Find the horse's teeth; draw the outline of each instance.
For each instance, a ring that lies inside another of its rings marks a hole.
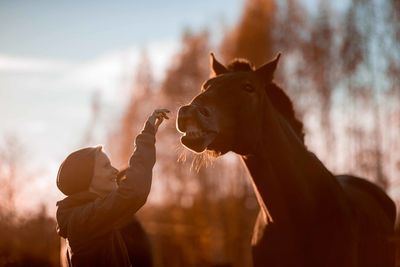
[[[186,135],[191,137],[198,138],[203,136],[204,134],[204,132],[202,131],[189,131],[185,133],[187,134]]]

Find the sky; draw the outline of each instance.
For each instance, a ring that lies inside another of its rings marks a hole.
[[[69,60],[90,59],[108,50],[122,49],[133,44],[141,46],[159,40],[177,39],[185,27],[193,28],[212,27],[221,23],[221,18],[229,23],[237,19],[243,0],[235,0],[173,1],[150,0],[146,1],[116,1],[112,3],[108,1],[82,1],[78,3],[74,1],[0,1],[0,35],[1,50],[6,53],[24,56],[30,56]]]
[[[16,138],[20,144],[21,166],[17,179],[21,181],[28,179],[32,182],[21,191],[17,198],[17,204],[25,209],[31,209],[41,202],[48,204],[50,214],[55,210],[54,202],[64,196],[55,188],[55,180],[60,163],[71,152],[87,144],[82,141],[88,129],[91,118],[91,101],[94,95],[99,95],[102,108],[99,120],[94,129],[95,135],[91,145],[105,144],[109,133],[125,104],[126,94],[132,83],[132,76],[144,52],[148,55],[156,79],[161,80],[172,56],[178,51],[182,34],[187,28],[193,31],[210,30],[212,39],[217,42],[223,35],[223,31],[238,22],[245,0],[208,0],[196,1],[174,0],[165,1],[157,0],[135,1],[122,0],[112,1],[58,1],[42,0],[36,1],[0,0],[0,152],[9,137]],[[311,13],[317,7],[316,0],[304,1]]]
[[[54,209],[54,201],[64,196],[56,190],[55,182],[58,166],[68,153],[82,146],[83,138],[91,118],[90,108],[91,100],[94,94],[99,93],[103,107],[95,139],[99,143],[105,143],[107,134],[124,102],[124,94],[129,86],[129,82],[126,78],[132,74],[144,51],[148,54],[156,79],[161,79],[164,71],[171,57],[179,48],[181,34],[186,28],[197,32],[208,28],[217,39],[221,36],[223,28],[234,24],[238,20],[244,0],[163,1],[159,0],[135,1],[22,1],[0,0],[0,122],[0,146],[4,148],[6,138],[15,137],[21,145],[21,163],[24,167],[17,178],[21,180],[31,179],[32,183],[21,191],[16,202],[23,209],[29,209],[41,202],[48,204],[51,213]]]

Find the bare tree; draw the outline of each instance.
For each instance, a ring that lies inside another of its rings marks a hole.
[[[224,60],[231,60],[237,57],[245,58],[251,61],[257,67],[273,56],[273,35],[274,21],[276,9],[276,5],[274,0],[247,0],[245,3],[245,7],[239,22],[233,29],[224,36],[224,39],[221,45],[221,50]]]
[[[130,95],[127,96],[128,101],[117,126],[110,134],[109,142],[111,150],[111,155],[117,166],[121,168],[125,167],[128,163],[129,158],[133,151],[133,145],[134,139],[141,129],[146,119],[150,114],[156,103],[152,100],[155,94],[154,84],[154,80],[149,59],[146,52],[144,51],[138,65],[130,91]]]
[[[6,135],[3,137],[3,141],[0,146],[0,190],[4,193],[0,194],[1,198],[0,203],[2,210],[5,215],[9,214],[16,215],[16,199],[18,195],[22,188],[26,183],[22,183],[21,175],[26,175],[22,170],[26,171],[26,168],[24,168],[25,154],[22,143],[21,142],[16,135]]]
[[[93,136],[101,114],[101,92],[98,90],[94,90],[92,94],[91,101],[91,117],[88,123],[86,131],[83,138],[82,143],[83,146],[88,144],[92,142],[93,140]]]

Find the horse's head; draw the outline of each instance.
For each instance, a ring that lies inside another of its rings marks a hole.
[[[226,67],[217,61],[213,54],[210,55],[211,77],[203,85],[200,94],[195,97],[189,105],[183,106],[179,109],[177,120],[177,129],[184,134],[180,141],[188,148],[198,153],[202,152],[207,149],[222,155],[230,150],[243,155],[248,154],[254,145],[256,136],[260,136],[262,130],[262,123],[266,94],[266,89],[272,82],[273,77],[280,55],[270,62],[263,65],[257,69],[253,69],[249,62],[241,60],[237,60]]]

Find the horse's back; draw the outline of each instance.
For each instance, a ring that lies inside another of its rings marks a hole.
[[[394,245],[393,241],[394,227],[396,215],[396,207],[394,203],[386,193],[378,186],[364,179],[349,175],[338,175],[337,178],[342,187],[345,192],[354,215],[354,220],[357,225],[359,236],[358,245],[359,243],[359,266],[379,266],[383,267],[390,266],[394,266]]]
[[[350,175],[338,175],[337,178],[342,187],[347,194],[350,199],[350,201],[358,203],[358,205],[370,205],[374,202],[380,207],[389,220],[394,225],[396,217],[396,208],[395,204],[389,196],[385,193],[383,189],[372,183],[362,178],[357,177]],[[363,199],[354,199],[355,197],[359,196],[364,195]],[[355,191],[359,191],[359,194],[355,194],[354,195]],[[370,206],[365,207],[370,211]]]

